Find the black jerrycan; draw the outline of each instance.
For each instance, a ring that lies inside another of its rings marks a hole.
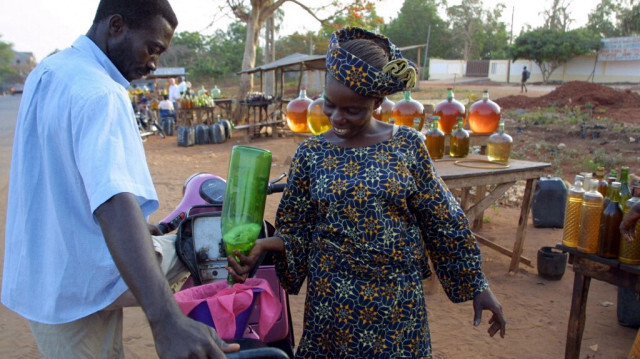
[[[535,228],[563,228],[565,211],[567,198],[567,188],[564,182],[561,178],[548,176],[539,179],[534,194],[532,208],[533,223]]]

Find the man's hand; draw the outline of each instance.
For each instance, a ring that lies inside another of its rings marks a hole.
[[[281,238],[275,237],[264,238],[258,239],[249,254],[246,256],[239,252],[234,251],[233,255],[228,255],[228,265],[226,268],[235,283],[243,283],[246,279],[248,275],[254,267],[262,254],[268,251],[279,252],[284,252],[284,244]],[[240,260],[240,264],[234,257],[234,254]]]
[[[237,344],[228,344],[219,338],[214,328],[193,320],[185,316],[180,316],[175,323],[167,320],[152,327],[157,352],[162,359],[167,358],[226,358],[224,353],[228,353],[238,351],[241,347]]]
[[[502,312],[502,307],[495,297],[491,290],[488,288],[474,297],[473,301],[474,315],[474,326],[480,325],[482,317],[482,311],[486,309],[490,310],[493,314],[489,322],[490,326],[488,330],[489,335],[493,337],[499,329],[501,338],[504,338],[506,330],[506,322]]]

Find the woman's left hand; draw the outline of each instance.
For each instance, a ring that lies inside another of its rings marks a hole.
[[[482,311],[486,309],[491,311],[493,314],[491,318],[488,322],[490,326],[488,330],[489,335],[492,337],[499,331],[502,338],[504,338],[506,330],[506,322],[502,310],[502,306],[495,297],[491,290],[488,288],[476,295],[473,300],[474,316],[474,326],[480,325],[482,317]]]

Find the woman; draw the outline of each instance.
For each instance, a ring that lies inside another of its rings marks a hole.
[[[324,111],[334,127],[324,134],[312,137],[301,144],[292,162],[287,186],[276,216],[276,235],[258,242],[247,258],[238,254],[244,266],[230,259],[230,271],[236,281],[242,279],[261,252],[267,250],[283,253],[276,265],[281,283],[289,293],[297,294],[306,277],[308,282],[303,331],[296,357],[305,358],[322,357],[345,358],[431,357],[429,330],[421,280],[430,275],[425,252],[429,253],[445,291],[454,303],[474,299],[475,325],[479,325],[482,309],[493,311],[489,332],[492,336],[498,331],[504,336],[505,322],[501,309],[480,269],[481,259],[477,245],[461,208],[435,172],[424,142],[416,130],[376,121],[371,115],[386,96],[412,87],[416,78],[416,70],[386,37],[357,28],[345,28],[332,35],[328,52]]]

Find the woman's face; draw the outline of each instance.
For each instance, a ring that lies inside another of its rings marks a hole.
[[[341,138],[352,138],[363,132],[373,121],[372,114],[375,108],[381,100],[371,97],[367,97],[360,95],[328,75],[325,81],[325,98],[323,110],[324,114],[328,116],[332,125],[334,134]]]

